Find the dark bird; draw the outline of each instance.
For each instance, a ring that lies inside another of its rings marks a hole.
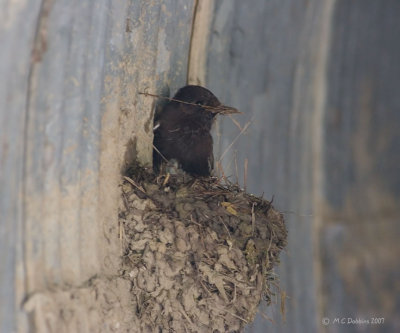
[[[163,108],[158,117],[156,115],[154,130],[154,143],[153,162],[156,170],[164,159],[170,160],[175,159],[183,170],[191,175],[200,176],[209,176],[213,168],[214,161],[213,154],[213,141],[210,131],[214,120],[217,114],[227,114],[240,113],[236,109],[222,105],[212,92],[202,86],[189,85],[180,89],[176,94]]]

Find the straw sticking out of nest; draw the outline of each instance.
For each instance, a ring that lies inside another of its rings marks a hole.
[[[235,185],[220,185],[215,178],[195,178],[185,175],[157,176],[142,169],[137,169],[122,183],[123,205],[120,212],[120,221],[123,226],[125,252],[124,259],[124,276],[132,282],[132,292],[136,300],[134,306],[137,316],[137,331],[173,330],[195,332],[224,331],[238,331],[254,319],[258,305],[262,298],[269,300],[271,296],[269,285],[274,278],[273,267],[278,261],[279,254],[286,244],[287,234],[282,215],[272,207],[270,202],[247,194]]]

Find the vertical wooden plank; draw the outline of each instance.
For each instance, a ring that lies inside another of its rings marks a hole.
[[[399,46],[400,24],[398,18],[400,14],[400,3],[394,0],[380,1],[339,1],[336,7],[328,76],[330,84],[324,121],[324,173],[325,185],[323,189],[325,201],[322,211],[323,221],[321,232],[322,274],[323,308],[328,318],[350,318],[371,321],[372,317],[385,318],[385,324],[329,325],[327,331],[338,332],[344,329],[348,332],[357,332],[363,329],[373,332],[392,332],[400,330],[400,310],[398,277],[400,273],[398,263],[400,227],[400,172],[400,104],[398,94],[400,82],[400,50]]]
[[[104,32],[107,27],[108,7],[99,3],[88,2],[72,6],[62,0],[50,4],[46,15],[41,16],[44,31],[42,43],[47,45],[32,70],[31,83],[32,91],[28,107],[26,166],[26,233],[25,237],[28,291],[43,290],[50,285],[73,284],[88,278],[98,270],[97,243],[92,241],[99,238],[98,226],[94,222],[91,226],[92,235],[88,235],[84,224],[97,219],[93,206],[96,202],[98,158],[99,153],[98,144],[100,132],[100,122],[93,119],[100,119],[100,104],[101,80],[92,81],[90,74],[97,72],[97,76],[102,73],[102,61],[96,61],[95,56],[102,53],[103,45],[97,42],[99,37],[104,42]],[[88,206],[83,205],[83,198],[90,195],[93,200],[88,202]],[[89,256],[90,260],[81,261],[81,256]],[[93,29],[97,19],[101,24]],[[88,220],[80,220],[83,213]]]
[[[282,264],[278,271],[281,281],[281,287],[288,296],[286,300],[286,323],[280,313],[280,296],[276,297],[277,304],[269,308],[262,306],[259,310],[275,321],[274,325],[260,315],[253,324],[249,326],[248,331],[295,332],[317,332],[317,297],[316,293],[317,269],[314,259],[314,191],[319,185],[314,174],[317,168],[315,137],[317,131],[320,127],[321,115],[324,105],[324,97],[320,85],[325,76],[325,60],[327,53],[327,45],[325,39],[329,34],[330,19],[333,13],[332,1],[254,1],[251,6],[239,1],[217,1],[209,50],[208,72],[207,81],[209,86],[224,102],[239,108],[245,115],[236,117],[243,124],[251,122],[249,128],[236,142],[231,151],[225,155],[223,162],[226,174],[235,175],[233,159],[237,158],[240,181],[243,185],[243,167],[245,159],[249,160],[247,183],[248,190],[259,195],[263,193],[268,199],[273,196],[276,207],[284,212],[289,232],[289,242],[287,253],[282,255]],[[217,132],[216,156],[221,156],[240,132],[230,119],[222,119]]]
[[[22,332],[32,327],[49,327],[46,305],[58,316],[57,305],[68,299],[68,288],[82,288],[89,279],[116,276],[121,252],[118,224],[119,180],[126,163],[135,159],[145,164],[151,162],[152,148],[152,123],[155,100],[137,94],[143,90],[168,92],[185,84],[194,2],[185,0],[151,1],[80,1],[49,0],[40,2],[7,2],[2,9],[0,41],[5,50],[1,54],[0,72],[3,79],[0,85],[0,169],[0,209],[1,213],[0,244],[0,259],[0,330],[8,332],[18,330]],[[85,304],[77,305],[82,311],[67,324],[73,327],[88,327]],[[32,322],[23,321],[17,314],[29,312]]]
[[[99,218],[96,206],[98,200],[108,201],[111,193],[117,201],[117,184],[129,141],[136,137],[136,158],[144,163],[150,163],[152,134],[151,128],[153,100],[138,95],[139,91],[169,83],[168,79],[177,86],[183,84],[187,66],[179,65],[187,60],[187,53],[177,52],[186,49],[189,44],[192,7],[182,1],[158,2],[134,2],[130,4],[124,1],[80,2],[73,6],[68,2],[59,0],[52,4],[47,17],[45,40],[47,47],[40,60],[35,66],[31,80],[33,89],[29,106],[27,158],[27,258],[29,290],[44,289],[50,284],[58,285],[79,283],[93,276],[102,266],[103,259],[98,257],[103,232],[101,223],[95,223]],[[100,146],[102,126],[107,129],[104,136],[113,143],[114,160],[112,169],[108,170],[114,180],[114,189],[98,196],[98,175],[101,162],[111,157],[107,154],[102,161]],[[102,122],[103,113],[112,112],[114,128]],[[182,12],[181,21],[171,21],[171,12]],[[175,26],[181,22],[189,26],[187,30],[177,30]],[[167,33],[176,30],[181,39]],[[177,70],[169,71],[172,61]],[[114,203],[113,213],[119,207]],[[116,214],[111,220],[116,221]],[[118,263],[117,257],[113,262]]]
[[[282,285],[288,294],[286,324],[269,325],[258,319],[250,329],[256,331],[293,331],[306,332],[323,330],[322,318],[360,318],[385,317],[385,326],[366,327],[361,325],[327,326],[328,331],[371,329],[379,331],[395,331],[399,327],[396,277],[398,273],[397,266],[399,205],[399,105],[396,93],[399,77],[399,52],[396,41],[400,31],[396,18],[400,12],[397,1],[358,1],[258,2],[245,8],[239,2],[217,1],[211,38],[207,81],[209,86],[224,102],[234,105],[249,114],[241,123],[252,120],[251,128],[234,145],[241,175],[245,158],[249,159],[248,189],[257,193],[274,194],[277,207],[286,212],[289,230],[289,248],[280,270]],[[226,118],[215,133],[222,136],[216,147],[217,153],[221,155],[240,131]],[[234,174],[233,151],[224,160],[225,173]],[[279,321],[279,314],[267,312],[270,317]]]
[[[24,294],[23,268],[21,264],[23,243],[22,244],[23,199],[24,178],[23,174],[24,162],[24,135],[27,99],[28,95],[32,50],[35,38],[37,22],[41,5],[41,1],[2,1],[0,16],[0,43],[1,47],[0,60],[0,121],[0,258],[0,332],[11,332],[17,330],[17,319]]]

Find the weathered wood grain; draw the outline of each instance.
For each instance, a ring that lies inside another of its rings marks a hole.
[[[28,325],[24,320],[24,310],[43,321],[28,324],[46,328],[45,317],[36,316],[41,310],[40,293],[51,289],[56,290],[81,286],[94,276],[115,274],[121,252],[117,221],[119,176],[127,163],[136,159],[146,163],[151,163],[152,119],[155,100],[138,95],[138,91],[174,91],[186,82],[194,2],[179,0],[157,1],[94,1],[74,2],[59,0],[4,2],[2,6],[1,33],[0,90],[1,112],[0,132],[1,222],[0,247],[0,331],[9,332],[16,330],[25,331]]]
[[[386,317],[389,322],[375,330],[392,331],[398,327],[398,302],[390,292],[397,290],[394,281],[399,272],[397,262],[399,226],[399,141],[400,125],[397,89],[400,80],[398,39],[400,27],[395,18],[400,12],[397,1],[258,1],[251,4],[237,1],[220,0],[215,2],[215,12],[209,46],[209,56],[206,83],[224,102],[239,108],[246,115],[236,117],[243,125],[251,121],[249,128],[236,142],[223,161],[224,171],[235,179],[235,158],[239,168],[239,182],[243,184],[244,161],[248,160],[247,189],[258,194],[263,193],[268,198],[274,196],[275,205],[285,212],[289,230],[289,246],[279,271],[282,289],[287,292],[285,324],[278,307],[261,308],[276,324],[260,316],[248,330],[254,332],[318,332],[325,329],[321,321],[324,315],[330,318],[343,316],[368,318],[372,315]],[[215,152],[221,156],[240,131],[230,119],[223,119],[216,131],[218,142]],[[373,329],[354,325],[345,330]],[[339,331],[344,327],[328,326],[327,331]]]
[[[187,81],[204,83],[225,103],[235,106],[246,114],[237,118],[242,124],[251,123],[223,159],[225,173],[235,175],[234,158],[239,166],[239,181],[243,184],[244,164],[248,161],[247,187],[249,191],[275,198],[275,206],[284,212],[289,228],[289,246],[279,271],[282,289],[286,291],[286,323],[282,322],[279,306],[259,309],[277,322],[272,324],[261,316],[248,328],[248,332],[320,332],[322,317],[385,317],[385,324],[374,329],[389,332],[399,330],[398,274],[399,200],[400,193],[399,162],[400,105],[397,92],[400,78],[398,37],[400,32],[398,1],[301,0],[297,1],[259,0],[251,2],[224,0],[197,2],[199,21],[192,27],[196,1],[174,0],[131,0],[70,2],[65,0],[19,1],[3,0],[0,15],[0,277],[0,332],[25,331],[32,325],[27,315],[40,327],[46,327],[39,314],[45,307],[62,306],[56,302],[69,298],[68,287],[79,291],[94,276],[112,277],[118,264],[121,249],[117,221],[119,176],[126,164],[136,159],[144,163],[151,162],[152,120],[155,101],[137,93],[145,90],[164,94],[173,93]],[[216,155],[221,156],[240,131],[230,119],[223,119],[216,129]],[[86,309],[76,300],[79,318],[68,327],[88,327]],[[349,332],[372,327],[347,326]],[[327,332],[340,331],[343,327],[327,326]],[[88,304],[97,304],[89,290],[83,290],[92,297]],[[109,282],[106,278],[99,283],[104,290]],[[197,42],[190,44],[191,32]],[[190,46],[192,63],[188,64]]]

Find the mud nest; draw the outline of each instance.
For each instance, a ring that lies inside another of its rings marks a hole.
[[[132,282],[133,309],[136,314],[133,330],[144,332],[150,331],[225,332],[241,331],[245,325],[254,319],[259,304],[262,299],[270,301],[272,296],[271,285],[277,283],[273,268],[279,260],[279,254],[286,244],[287,233],[282,215],[268,201],[246,193],[235,184],[223,184],[216,178],[193,178],[185,174],[157,176],[141,168],[130,171],[122,184],[123,203],[120,210],[120,220],[124,242],[123,276]]]

